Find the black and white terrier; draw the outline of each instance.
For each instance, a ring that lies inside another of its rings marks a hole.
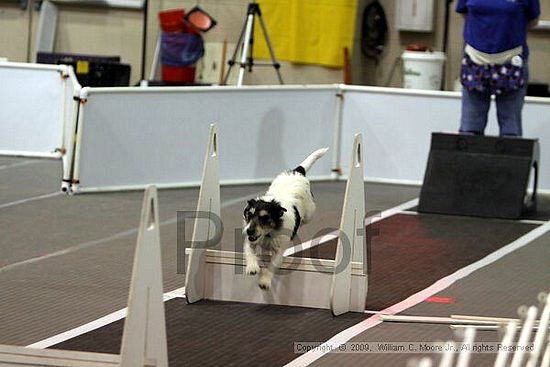
[[[271,259],[268,265],[262,272],[259,279],[259,287],[265,290],[270,288],[274,272],[278,269],[283,259],[283,254],[292,242],[300,226],[309,222],[312,218],[316,208],[310,188],[310,183],[305,174],[311,168],[313,164],[327,152],[328,148],[323,148],[315,151],[311,154],[298,166],[294,170],[281,173],[274,179],[265,195],[249,200],[244,211],[244,231],[245,237],[244,249],[246,264],[246,274],[253,275],[260,271],[258,256],[261,250],[271,252]]]

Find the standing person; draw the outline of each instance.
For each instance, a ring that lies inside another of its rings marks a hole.
[[[461,82],[463,86],[460,128],[461,133],[484,135],[492,95],[496,95],[497,117],[501,136],[522,136],[522,123],[521,114],[527,87],[529,50],[527,44],[527,30],[537,25],[540,12],[540,0],[458,0],[456,11],[465,17],[464,33],[465,46],[461,66]]]

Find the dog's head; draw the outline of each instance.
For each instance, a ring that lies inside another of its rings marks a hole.
[[[251,199],[248,202],[243,214],[245,223],[243,232],[245,233],[251,243],[255,242],[274,231],[280,229],[283,223],[283,215],[287,210],[281,206],[281,204],[275,200]]]

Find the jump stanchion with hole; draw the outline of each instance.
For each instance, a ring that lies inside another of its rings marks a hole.
[[[199,246],[200,242],[210,239],[214,235],[212,223],[196,220],[194,230],[192,247],[187,249],[186,295],[189,303],[205,299],[223,301],[243,302],[329,309],[336,315],[351,311],[364,313],[367,288],[367,276],[365,254],[364,229],[365,203],[364,197],[362,147],[361,136],[357,135],[355,139],[352,168],[348,180],[340,233],[349,238],[341,243],[349,254],[344,260],[345,270],[340,273],[335,260],[314,258],[285,256],[270,290],[259,289],[256,277],[245,273],[245,261],[243,252],[216,249]],[[219,188],[217,154],[211,155],[216,139],[215,128],[212,126],[203,171],[203,179],[199,197],[198,210],[213,212],[219,216]]]
[[[129,295],[128,312],[125,322],[121,349],[122,367],[144,366],[147,359],[156,360],[156,366],[168,366],[167,354],[166,333],[163,293],[161,254],[159,221],[157,192],[156,187],[150,186],[146,190],[142,207],[141,220],[138,235],[136,253],[134,259],[132,281]]]
[[[362,134],[356,134],[354,141],[349,174],[345,194],[340,227],[340,235],[338,239],[335,261],[335,269],[331,289],[331,309],[334,315],[339,315],[351,311],[360,311],[352,307],[352,295],[349,291],[352,287],[352,262],[363,263],[363,273],[367,278],[367,266],[365,246],[365,226],[364,222],[365,214],[364,174],[362,148]],[[368,278],[364,282],[357,284],[358,290],[357,296],[364,300],[366,299]]]
[[[244,78],[244,74],[247,69],[251,73],[253,66],[272,66],[275,70],[280,84],[284,84],[280,71],[280,64],[277,60],[264,21],[259,4],[254,1],[248,4],[246,20],[242,29],[233,54],[231,58],[228,62],[229,67],[223,83],[227,84],[231,71],[236,62],[237,55],[240,49],[241,53],[239,68],[239,72],[237,82],[237,86],[242,86]],[[254,28],[254,24],[256,15],[258,17],[264,38],[270,54],[271,59],[271,63],[256,63],[253,58]]]
[[[188,303],[193,303],[202,299],[205,297],[205,268],[206,242],[213,238],[216,230],[212,217],[216,216],[220,219],[221,213],[219,173],[218,148],[217,128],[215,124],[210,125],[208,142],[204,161],[202,178],[197,207],[197,213],[206,213],[206,218],[198,218],[195,220],[192,238],[192,243],[187,264],[186,279],[186,298]]]
[[[87,366],[102,367],[143,367],[148,366],[167,367],[168,363],[163,295],[162,269],[158,214],[158,203],[156,186],[149,186],[145,192],[134,260],[132,277],[129,295],[127,316],[124,325],[120,355],[112,354],[85,352],[50,349],[38,349],[16,346],[0,345],[0,365],[5,367],[18,366],[37,367],[41,366],[64,367],[83,367]]]

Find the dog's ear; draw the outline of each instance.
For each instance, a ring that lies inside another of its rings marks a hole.
[[[250,209],[255,205],[256,201],[255,199],[250,199],[252,200],[248,200],[247,205],[244,210],[243,212],[243,216],[246,221],[248,218],[248,214],[250,213]]]
[[[283,207],[281,205],[277,200],[273,199],[271,201],[272,208],[274,209],[273,211],[277,214],[275,215],[279,218],[283,216],[284,212],[288,211]]]

